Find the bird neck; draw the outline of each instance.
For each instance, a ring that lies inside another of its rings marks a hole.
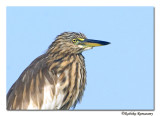
[[[77,57],[82,56],[83,58],[85,57],[83,57],[81,52],[79,53],[75,53],[71,50],[69,49],[65,49],[65,50],[60,48],[54,47],[56,48],[52,48],[47,51],[48,57],[49,55],[52,59],[57,60],[61,60],[65,58],[65,57],[72,56],[79,56]]]

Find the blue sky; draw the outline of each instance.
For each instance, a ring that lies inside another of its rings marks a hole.
[[[87,83],[83,98],[81,103],[77,105],[75,109],[98,110],[134,110],[139,109],[144,110],[148,109],[152,110],[154,108],[153,95],[154,71],[153,69],[154,65],[153,63],[154,59],[153,55],[154,47],[154,26],[154,7],[7,7],[7,91],[16,80],[27,66],[37,57],[45,52],[49,46],[54,40],[57,35],[65,31],[83,32],[89,39],[103,40],[111,42],[111,44],[107,46],[97,47],[91,50],[85,51],[83,54],[85,57],[87,73]]]

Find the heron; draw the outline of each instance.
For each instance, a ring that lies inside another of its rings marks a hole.
[[[110,44],[110,42],[97,40],[89,39],[82,33],[78,32],[63,32],[55,38],[55,41],[51,43],[46,52],[40,56],[35,59],[21,74],[14,84],[12,85],[7,94],[7,110],[68,110],[71,108],[75,108],[77,103],[81,101],[85,89],[86,81],[86,75],[85,60],[82,54],[83,51],[90,49],[97,46],[101,46]]]

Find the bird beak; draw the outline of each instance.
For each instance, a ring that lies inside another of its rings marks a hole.
[[[102,46],[110,44],[110,42],[102,41],[98,40],[86,39],[83,41],[81,41],[81,44],[87,46],[87,47],[91,47]]]

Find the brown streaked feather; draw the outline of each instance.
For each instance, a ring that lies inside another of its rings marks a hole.
[[[28,101],[24,99],[27,97],[26,90],[26,85],[24,85],[23,97],[22,100],[23,100],[22,105],[22,109],[26,108],[28,105]]]
[[[8,93],[7,96],[7,109],[22,109],[22,103],[26,105],[23,105],[23,109],[27,109],[30,99],[30,98],[35,99],[36,99],[35,95],[36,89],[36,75],[39,69],[41,68],[38,66],[42,64],[39,61],[44,62],[45,59],[42,60],[43,57],[44,59],[45,54],[41,56],[34,60],[21,75],[15,83],[11,88]],[[26,89],[26,94],[25,98],[23,97],[24,85]],[[39,87],[40,88],[44,88],[43,87],[43,77],[41,82],[42,82]],[[13,104],[14,101],[14,107],[9,107],[12,106],[8,104]],[[43,93],[42,89],[41,89],[40,93],[37,94]],[[17,100],[12,99],[15,98],[16,96]],[[24,78],[22,77],[27,76]],[[24,81],[26,83],[23,83]],[[38,65],[34,65],[35,64],[36,64]],[[33,71],[34,68],[34,73]],[[35,77],[32,76],[34,75]],[[36,101],[35,103],[37,103]],[[38,61],[38,64],[37,63]],[[23,79],[23,82],[22,81]]]

